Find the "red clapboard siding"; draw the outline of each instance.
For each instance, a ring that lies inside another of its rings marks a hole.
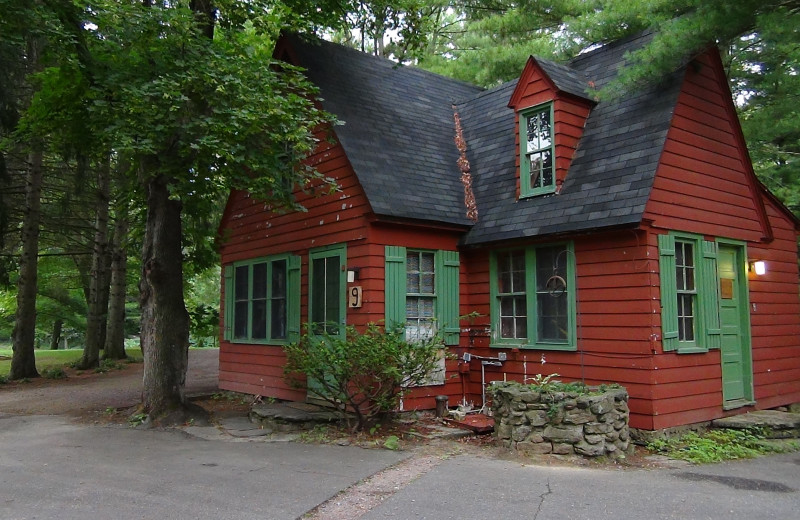
[[[651,285],[657,284],[658,278],[650,272],[652,260],[648,260],[648,246],[645,233],[627,231],[583,237],[574,241],[577,268],[578,352],[568,352],[520,349],[516,352],[509,351],[509,360],[503,367],[487,372],[487,380],[524,380],[541,372],[545,374],[559,373],[561,380],[584,380],[590,383],[618,382],[628,386],[632,403],[641,402],[640,409],[646,409],[653,377],[650,367],[651,346],[650,337],[661,325],[654,317]],[[462,306],[462,312],[467,313],[476,310],[486,315],[464,326],[480,329],[489,328],[489,253],[485,251],[465,251],[462,255],[462,268],[469,272],[468,280],[462,287],[468,306]],[[488,348],[488,337],[472,338],[462,336],[462,347],[472,342],[471,352],[477,355],[496,356],[499,350]],[[477,403],[480,399],[480,365],[475,365],[466,382],[469,394],[466,399]],[[645,428],[647,422],[642,414],[632,419],[633,423]]]
[[[700,72],[688,70],[678,100],[650,199],[646,207],[645,218],[652,220],[657,227],[689,231],[714,236],[754,241],[760,239],[763,233],[756,201],[752,195],[748,166],[742,160],[747,156],[739,148],[737,139],[738,123],[730,118],[726,105],[731,103],[728,92],[723,91],[717,74],[723,74],[707,57],[700,57],[704,64]],[[704,111],[700,116],[697,112],[698,106]]]
[[[754,390],[758,408],[768,408],[797,402],[800,397],[800,295],[798,295],[797,230],[794,223],[768,197],[764,196],[766,212],[774,234],[775,239],[768,243],[748,244],[748,256],[750,260],[766,260],[767,272],[764,276],[748,275],[751,304],[750,311],[751,324]]]

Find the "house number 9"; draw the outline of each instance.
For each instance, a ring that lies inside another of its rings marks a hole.
[[[349,294],[348,307],[353,308],[358,308],[362,307],[362,287],[358,286],[356,286],[349,288]]]

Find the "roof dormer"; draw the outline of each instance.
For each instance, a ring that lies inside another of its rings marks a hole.
[[[565,66],[546,60],[530,57],[522,73],[508,104],[517,114],[518,198],[559,193],[565,179],[575,150],[581,137],[586,120],[594,102],[588,93],[592,85],[582,74]]]

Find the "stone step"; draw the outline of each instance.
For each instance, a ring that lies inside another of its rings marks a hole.
[[[762,428],[766,437],[774,439],[796,438],[800,438],[800,413],[795,413],[786,411],[772,410],[759,410],[742,414],[714,420],[710,423],[712,428],[740,429]]]
[[[251,421],[259,425],[266,430],[277,432],[291,432],[308,430],[319,424],[328,424],[338,422],[341,417],[334,410],[308,403],[282,402],[280,403],[271,403],[257,404],[252,407],[249,416]]]

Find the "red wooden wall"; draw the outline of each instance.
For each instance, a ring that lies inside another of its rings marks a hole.
[[[782,209],[766,198],[766,209],[774,234],[774,241],[767,244],[748,244],[748,254],[751,259],[764,260],[767,264],[767,273],[762,276],[750,275],[749,279],[751,310],[750,308],[755,395],[758,407],[764,409],[800,401],[800,298],[798,294],[798,267],[797,230]]]
[[[282,214],[271,212],[263,203],[252,198],[246,192],[235,192],[230,196],[220,228],[224,241],[221,248],[222,265],[237,261],[288,252],[301,256],[301,320],[307,318],[308,264],[308,249],[332,244],[347,243],[348,265],[361,265],[371,252],[366,240],[368,216],[372,211],[341,146],[327,142],[324,135],[320,135],[320,146],[310,160],[321,173],[336,180],[341,190],[321,197],[296,191],[297,199],[308,211]],[[285,360],[281,346],[234,343],[220,340],[220,389],[286,399],[303,400],[306,392],[289,388],[283,380],[282,366]]]
[[[764,197],[755,180],[724,76],[716,55],[708,52],[697,59],[699,67],[688,67],[645,214],[655,233],[677,230],[700,234],[711,240],[719,237],[747,242],[748,259],[768,260],[768,275],[761,277],[749,275],[751,323],[756,408],[768,408],[800,400],[800,299],[798,295],[797,254],[797,231],[787,214]],[[653,429],[705,421],[743,411],[723,411],[720,356],[716,349],[704,354],[679,354],[660,350],[653,356]],[[650,255],[658,259],[657,237],[654,233],[649,239]],[[774,233],[775,241],[767,239]]]
[[[597,234],[574,240],[577,277],[577,351],[552,351],[536,349],[503,349],[510,359],[501,367],[486,367],[487,380],[510,380],[521,381],[541,373],[545,375],[558,373],[564,381],[584,381],[588,384],[616,382],[627,387],[631,395],[631,424],[640,428],[648,428],[650,424],[652,381],[652,350],[657,347],[651,336],[658,333],[660,324],[654,311],[660,305],[657,301],[657,258],[648,257],[647,235],[643,231],[629,231]],[[489,349],[489,253],[485,249],[462,253],[462,268],[469,273],[461,293],[466,292],[461,305],[462,315],[475,311],[485,315],[469,323],[462,323],[462,329],[473,329],[472,334],[462,333],[462,347],[473,345],[469,352],[479,355],[496,357],[500,349]],[[480,406],[481,391],[480,364],[473,361],[466,383],[467,399]]]

